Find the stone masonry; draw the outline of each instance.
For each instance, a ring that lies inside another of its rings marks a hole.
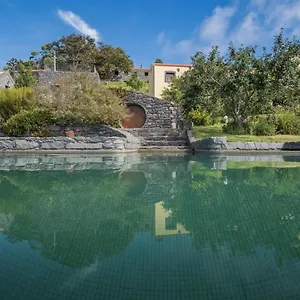
[[[38,71],[34,71],[33,73],[36,77],[38,84],[39,85],[55,85],[60,77],[65,76],[63,77],[69,76],[73,74],[73,72],[69,71],[60,71],[42,70],[36,70]],[[96,83],[100,83],[100,78],[98,74],[99,73],[89,72],[90,76],[94,79]]]
[[[160,99],[144,94],[136,92],[129,92],[124,101],[129,104],[134,104],[138,105],[143,108],[146,114],[146,122],[143,128],[169,128],[178,129],[184,127],[184,119],[181,111],[177,105],[169,101],[164,100]]]

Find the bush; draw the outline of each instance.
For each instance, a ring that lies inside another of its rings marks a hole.
[[[254,128],[253,134],[257,136],[272,136],[276,134],[276,125],[273,118],[268,118],[270,117],[266,118],[259,119]]]
[[[208,113],[201,111],[198,109],[193,109],[188,113],[187,117],[190,122],[197,126],[203,126],[212,125],[214,124],[214,120],[212,119]]]
[[[45,125],[53,123],[54,121],[53,115],[51,111],[47,109],[36,108],[30,111],[23,110],[13,116],[5,122],[3,126],[4,132],[11,136],[23,136],[28,133],[30,136],[49,136],[49,132],[45,129]]]
[[[119,98],[122,99],[124,99],[128,94],[128,92],[132,89],[128,87],[124,87],[118,86],[120,87],[114,86],[108,86],[108,89]]]
[[[278,134],[287,134],[296,135],[300,134],[300,118],[297,114],[297,112],[285,109],[280,108],[276,108],[274,118],[275,118],[276,126],[276,130]]]
[[[125,103],[114,93],[102,85],[96,84],[90,74],[84,73],[74,73],[74,74],[60,78],[56,87],[46,87],[38,90],[38,100],[41,105],[50,109],[55,113],[55,117],[63,124],[78,123],[100,123],[117,126],[119,125],[119,121],[127,115],[127,111]]]
[[[33,90],[30,88],[13,88],[9,89],[2,89],[0,92],[0,117],[5,121],[22,110],[28,110],[32,108],[36,105],[35,96]]]

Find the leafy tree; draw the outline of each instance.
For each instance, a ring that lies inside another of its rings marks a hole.
[[[223,57],[221,57],[217,47],[214,47],[208,55],[200,52],[196,53],[194,57],[192,58],[193,68],[185,73],[183,77],[183,82],[181,86],[183,107],[186,113],[187,113],[193,109],[195,110],[199,109],[209,113],[212,115],[218,115],[222,113],[223,109],[223,105],[220,90],[220,85],[224,76],[225,68]]]
[[[128,72],[132,70],[133,66],[133,62],[130,58],[121,47],[114,47],[103,43],[99,43],[98,51],[99,50],[97,55],[95,64],[98,72],[101,78],[106,79],[110,79],[114,77],[114,71],[121,71]]]
[[[171,83],[169,84],[168,88],[164,88],[162,92],[162,97],[163,99],[175,102],[181,105],[183,104],[182,96],[182,92],[184,81],[185,83],[184,76],[184,75],[180,77],[176,77],[174,76]]]
[[[138,78],[137,72],[133,72],[128,80],[124,82],[129,86],[129,87],[136,91],[138,91],[142,90],[145,85],[145,82]]]
[[[300,42],[297,38],[290,39],[284,39],[282,30],[279,35],[275,36],[274,43],[271,54],[266,55],[266,60],[271,79],[269,93],[275,106],[278,105],[289,107],[295,107],[300,101],[300,67],[299,69],[300,61]]]
[[[51,43],[46,44],[42,46],[42,50],[39,52],[32,52],[31,59],[35,61],[39,65],[43,67],[48,64],[53,60],[54,52],[57,58],[57,64],[65,65],[72,68],[91,69],[95,62],[98,50],[95,44],[95,39],[81,35],[76,34],[72,34],[68,36],[64,36],[58,40]]]
[[[8,61],[4,69],[8,71],[14,79],[16,88],[17,87],[27,87],[32,86],[36,84],[36,79],[34,75],[32,74],[32,70],[36,68],[35,67],[32,61],[27,61],[19,60],[15,58],[13,58],[9,61]]]
[[[269,74],[263,59],[256,57],[256,49],[253,47],[241,47],[237,49],[230,44],[222,73],[219,80],[215,79],[215,83],[220,89],[221,95],[224,106],[225,113],[229,116],[233,118],[235,124],[239,127],[248,117],[248,116],[265,112],[271,107],[267,94],[267,90],[269,85]]]
[[[163,63],[163,61],[159,58],[158,57],[155,61],[155,63]]]

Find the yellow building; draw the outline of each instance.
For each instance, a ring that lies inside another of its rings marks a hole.
[[[155,63],[151,65],[149,75],[149,93],[151,96],[161,98],[162,91],[166,88],[168,87],[171,82],[173,77],[178,77],[188,70],[191,69],[192,65],[188,64],[171,64]]]

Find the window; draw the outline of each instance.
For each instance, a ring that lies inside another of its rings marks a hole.
[[[175,219],[171,216],[165,219],[165,229],[168,230],[176,230],[177,226],[177,221],[176,223]]]
[[[149,74],[150,73],[146,72],[143,74],[147,77]]]
[[[169,71],[165,72],[165,82],[169,83],[172,82],[173,77],[177,76],[176,75],[176,73],[172,71]]]
[[[119,71],[117,70],[115,70],[114,73],[115,76],[118,76],[119,75]]]

